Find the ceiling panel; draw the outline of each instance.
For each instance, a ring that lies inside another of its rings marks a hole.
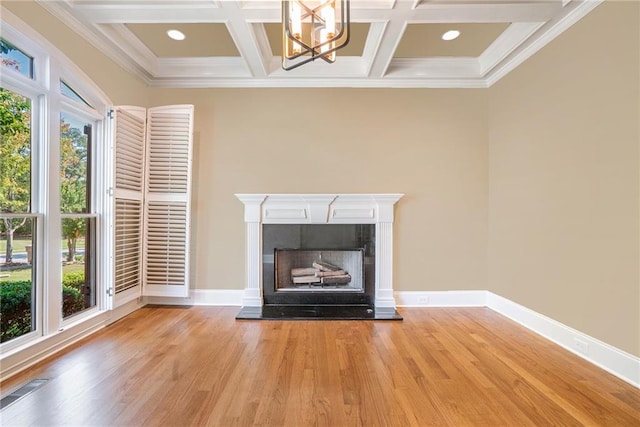
[[[126,27],[159,58],[182,57],[213,57],[240,56],[238,50],[229,33],[225,24],[219,23],[125,23]],[[180,42],[169,38],[166,33],[169,29],[176,29],[185,34],[186,38]]]
[[[402,58],[453,57],[479,57],[494,40],[508,27],[510,23],[439,23],[437,24],[409,24],[393,57]],[[457,39],[449,41],[442,40],[442,35],[449,30],[460,30],[460,35]]]

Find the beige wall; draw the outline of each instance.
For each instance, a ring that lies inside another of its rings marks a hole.
[[[284,193],[361,192],[405,192],[396,209],[395,286],[398,290],[486,289],[487,189],[486,91],[474,90],[246,89],[190,90],[166,90],[154,89],[150,100],[153,105],[180,103],[195,103],[194,244],[194,283],[197,288],[241,289],[245,282],[243,205],[233,194],[260,192]]]
[[[633,354],[640,355],[639,214],[639,51],[639,15],[637,2],[606,2],[490,89],[489,128],[489,290]]]
[[[64,25],[47,11],[36,3],[32,1],[13,1],[1,0],[1,5],[24,21],[59,49],[85,73],[107,94],[114,105],[130,105],[147,106],[147,97],[148,89],[145,84],[128,73],[106,56],[100,52],[84,39]]]

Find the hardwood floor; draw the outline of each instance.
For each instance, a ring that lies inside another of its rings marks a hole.
[[[400,309],[405,321],[235,321],[239,308],[203,307],[180,308],[145,307],[58,355],[2,383],[3,394],[34,378],[49,378],[45,385],[0,412],[1,425],[72,425],[181,426],[185,425],[342,426],[411,426],[546,426],[555,425],[640,426],[640,391],[486,308],[444,308]]]

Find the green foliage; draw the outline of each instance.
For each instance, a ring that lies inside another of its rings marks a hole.
[[[85,285],[85,279],[84,272],[80,271],[75,271],[77,272],[72,272],[64,274],[62,282],[64,286],[72,287],[79,290]]]
[[[63,305],[62,309],[64,317],[77,313],[85,308],[84,302],[84,298],[82,294],[79,290],[69,286],[63,286]]]
[[[17,281],[15,282],[4,282],[0,283],[0,342],[4,342],[8,340],[22,335],[31,331],[31,281]]]
[[[85,308],[85,300],[82,292],[82,288],[85,284],[85,279],[84,272],[80,271],[72,272],[64,274],[62,279],[63,291],[63,305],[62,309],[64,317],[77,313]]]
[[[29,99],[0,87],[0,134],[1,138],[0,147],[0,212],[29,212],[31,192],[30,188],[31,172],[31,135],[30,131],[31,107]],[[25,224],[26,218],[3,218],[2,223],[2,230],[6,236],[7,243],[5,257],[5,262],[10,263],[12,259],[12,245],[13,233]]]
[[[79,213],[88,211],[87,192],[88,152],[88,137],[77,128],[66,122],[63,117],[61,124],[61,144],[60,185],[61,211],[68,213]],[[66,218],[62,224],[62,235],[67,241],[67,261],[73,261],[75,256],[77,240],[86,234],[86,220]]]
[[[0,145],[0,188],[0,211],[5,212],[27,212],[30,201],[31,147],[31,135],[30,131],[31,109],[29,99],[0,87],[0,131],[2,139]]]
[[[32,286],[31,281],[9,281],[0,283],[0,342],[4,342],[27,333],[31,331],[32,314],[31,310]],[[84,298],[80,288],[84,283],[84,274],[80,272],[64,274],[62,290],[62,313],[64,317],[77,313],[85,308]]]
[[[61,162],[60,167],[61,189],[61,212],[74,213],[87,212],[87,181],[88,139],[87,135],[81,133],[80,129],[71,126],[71,124],[62,119],[61,126]]]
[[[7,41],[1,38],[0,39],[0,54],[6,54],[15,49],[15,47]]]

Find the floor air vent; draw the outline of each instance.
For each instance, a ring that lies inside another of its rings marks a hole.
[[[0,400],[0,409],[3,409],[20,399],[33,392],[43,385],[49,380],[45,379],[34,379],[19,388],[10,394],[6,396]]]

